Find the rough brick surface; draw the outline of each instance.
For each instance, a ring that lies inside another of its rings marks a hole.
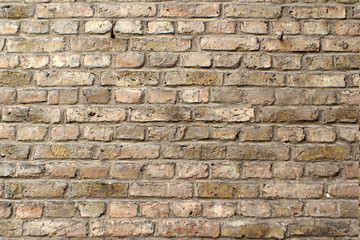
[[[149,0],[0,0],[0,240],[67,239],[151,239],[224,239],[354,240],[359,238],[359,164],[360,0],[187,0],[171,1]]]

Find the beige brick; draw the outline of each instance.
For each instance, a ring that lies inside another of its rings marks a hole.
[[[72,219],[60,220],[46,219],[37,220],[27,221],[23,226],[25,236],[50,236],[75,237],[86,237],[87,233],[87,222],[84,220],[76,220]]]
[[[243,166],[244,170],[244,177],[247,178],[256,178],[265,179],[272,178],[271,168],[271,164],[265,163],[252,163],[248,162],[243,164],[245,165]]]
[[[9,19],[18,18],[28,18],[33,16],[35,8],[33,5],[12,4],[2,5],[4,4],[0,5],[0,18],[11,18]]]
[[[303,34],[308,35],[326,35],[330,33],[330,25],[328,22],[322,21],[305,21],[302,26],[302,30]]]
[[[197,163],[179,163],[178,165],[177,163],[178,173],[178,177],[181,178],[206,178],[208,175],[208,166],[207,164]]]
[[[39,69],[47,67],[49,63],[49,56],[43,55],[22,55],[20,58],[22,68],[25,69]]]
[[[75,20],[71,20],[64,19],[60,20],[57,20],[53,21],[52,26],[51,28],[53,32],[63,35],[64,34],[76,34],[79,32],[79,28],[80,22]]]
[[[18,90],[18,102],[23,103],[33,103],[46,102],[47,100],[47,91],[45,90],[29,89],[27,90]]]
[[[146,177],[151,179],[152,178],[164,179],[171,178],[174,176],[174,172],[175,168],[174,164],[168,163],[161,163],[155,164],[157,163],[151,164],[153,163],[146,165],[144,168],[144,174]]]
[[[216,17],[220,15],[220,8],[219,4],[213,4],[210,3],[206,4],[165,4],[161,12],[161,15],[165,17]]]
[[[64,88],[66,89],[49,90],[48,93],[48,100],[49,104],[55,105],[60,104],[75,104],[78,100],[78,93],[77,89],[68,89]]]
[[[40,72],[36,72],[34,76],[34,78],[38,86],[83,86],[92,85],[95,78],[95,75],[91,73],[87,72],[78,72],[80,71],[72,72],[68,71],[62,72],[58,72],[42,71]]]
[[[178,21],[177,26],[177,31],[182,34],[194,34],[203,33],[205,30],[205,25],[203,22],[199,21]]]
[[[217,55],[213,55],[213,59],[214,65],[215,67],[224,68],[234,68],[239,66],[241,58],[241,55],[229,54],[215,54]]]
[[[165,85],[219,85],[222,83],[223,75],[222,73],[214,72],[209,72],[191,71],[193,72],[187,71],[180,71],[182,72],[174,71],[170,71],[172,72],[167,72],[165,76]]]
[[[20,22],[18,21],[0,21],[0,34],[3,35],[9,35],[16,34],[18,31],[20,24]]]
[[[141,167],[143,167],[139,164],[132,164],[122,163],[118,163],[112,168],[110,172],[110,176],[113,178],[120,179],[137,179],[140,175]]]
[[[15,209],[15,213],[17,218],[41,218],[44,206],[41,204],[27,203],[29,204],[18,204]]]
[[[300,23],[296,22],[284,21],[271,21],[270,24],[272,31],[275,34],[281,34],[282,31],[285,34],[299,34],[300,32]]]
[[[85,33],[96,34],[102,34],[106,33],[110,31],[112,27],[112,23],[111,22],[106,20],[102,21],[98,21],[94,20],[96,21],[87,21],[85,24]]]
[[[267,69],[271,67],[271,56],[262,54],[257,54],[255,55],[246,55],[243,57],[242,62],[243,62],[245,67],[251,69]]]
[[[327,52],[329,51],[334,52],[358,52],[360,49],[360,41],[357,37],[353,37],[345,38],[343,37],[333,38],[328,37],[323,39],[322,40],[323,51]]]
[[[31,82],[32,74],[28,72],[24,72],[8,71],[0,71],[0,86],[23,86],[30,85]]]
[[[189,183],[182,182],[176,183],[144,183],[138,182],[140,183],[133,183],[130,185],[129,192],[130,196],[135,197],[147,197],[168,198],[191,198],[193,195],[193,185]]]
[[[65,50],[65,39],[63,38],[48,38],[42,39],[28,38],[25,38],[21,39],[8,39],[7,44],[7,48],[8,52],[60,52]]]
[[[181,52],[189,50],[191,47],[191,39],[186,38],[174,37],[158,37],[156,38],[136,38],[131,41],[133,41],[133,45],[132,50],[135,51],[145,51],[166,52]]]
[[[242,215],[242,216],[249,217],[263,218],[270,217],[271,212],[271,208],[270,204],[264,201],[258,200],[242,200],[238,205],[238,213]]]
[[[83,135],[84,139],[92,141],[111,141],[113,138],[113,129],[112,127],[104,126],[85,126],[83,129]]]
[[[197,216],[201,216],[202,210],[201,204],[197,202],[174,202],[173,205],[173,212],[176,217],[184,217]]]
[[[66,122],[119,122],[124,121],[126,117],[126,113],[124,108],[112,107],[103,107],[105,108],[97,107],[86,108],[84,107],[72,107],[66,109]]]
[[[236,29],[236,22],[234,21],[212,21],[208,22],[208,31],[212,33],[220,34],[224,34],[235,33]]]
[[[87,3],[65,3],[61,4],[49,4],[39,5],[37,10],[37,14],[38,18],[57,18],[70,17],[68,18],[75,17],[92,17],[94,13],[94,10],[93,10],[91,5]]]
[[[182,57],[182,65],[185,67],[210,67],[212,63],[212,59],[211,55],[207,54],[201,54],[197,53],[195,54],[184,54]]]
[[[116,133],[115,137],[116,139],[127,140],[144,140],[145,136],[145,128],[144,126],[134,125],[122,125],[116,128]]]
[[[44,140],[46,135],[47,135],[48,129],[47,127],[39,126],[23,126],[25,127],[20,127],[17,132],[17,139],[20,141],[42,141]]]
[[[110,89],[102,88],[84,88],[83,90],[82,88],[82,93],[87,103],[100,104],[105,104],[109,102],[110,101],[111,95]]]
[[[15,55],[0,55],[0,68],[9,69],[14,68],[19,65],[19,57]]]
[[[271,52],[275,51],[286,52],[290,51],[291,52],[316,52],[320,50],[320,41],[314,38],[294,37],[289,37],[282,40],[271,38],[267,38],[263,40],[263,48],[265,51],[269,51]]]
[[[79,67],[80,65],[80,55],[78,54],[57,54],[52,56],[52,66],[58,68],[63,68],[67,67],[72,68]]]
[[[15,138],[15,126],[11,125],[0,125],[0,139],[5,139],[10,140]]]
[[[124,18],[128,17],[132,18],[145,17],[153,17],[155,16],[157,11],[157,7],[155,4],[147,3],[143,4],[139,3],[125,3],[120,5],[104,4],[99,4],[98,7],[97,12],[95,16],[97,17],[104,18]]]
[[[314,19],[329,18],[345,18],[345,7],[339,6],[292,6],[294,7],[290,7],[290,10],[289,15],[294,18],[301,19],[306,18],[304,19],[310,18]]]
[[[91,231],[92,236],[101,237],[101,236],[106,237],[117,237],[138,236],[143,237],[148,236],[153,234],[154,230],[154,223],[141,221],[137,220],[137,221],[112,220],[111,220],[94,220],[93,223],[93,227]]]
[[[202,50],[232,51],[251,51],[258,50],[259,48],[259,43],[257,38],[253,37],[214,37],[210,36],[212,37],[201,37],[200,40],[200,46]]]
[[[256,7],[254,5],[242,4],[228,4],[230,5],[225,5],[224,12],[225,16],[230,17],[252,18],[278,18],[281,14],[281,9],[279,6],[269,5],[268,4],[256,5]],[[255,11],[254,8],[256,8],[257,9]]]
[[[162,67],[160,68],[168,67],[172,67],[176,65],[179,57],[178,54],[174,53],[149,53],[148,58],[148,62],[151,67]]]
[[[77,208],[79,209],[81,217],[99,217],[105,212],[106,208],[106,204],[101,202],[87,202],[85,203],[79,203],[77,204]]]
[[[116,39],[110,38],[96,38],[94,37],[90,38],[86,38],[76,37],[78,38],[74,38],[70,39],[70,46],[71,50],[76,51],[92,52],[97,51],[101,52],[103,51],[122,52],[126,50],[127,46],[127,40],[123,39],[115,38]]]
[[[114,28],[114,33],[117,34],[143,34],[143,30],[142,26],[141,21],[131,20],[120,20],[122,21],[117,21]]]
[[[236,207],[234,204],[230,203],[215,203],[213,204],[205,204],[204,207],[203,212],[203,216],[209,218],[227,218],[232,217],[235,215],[235,211]]]
[[[148,102],[151,103],[175,103],[177,94],[177,92],[176,90],[164,89],[148,89]]]
[[[137,68],[143,66],[145,58],[144,54],[142,53],[131,52],[127,52],[125,53],[117,54],[116,57],[115,63],[115,67],[124,68]]]
[[[105,54],[86,54],[84,58],[84,66],[90,68],[99,68],[106,67],[110,66],[111,60],[111,55]]]
[[[49,22],[47,21],[22,21],[21,24],[21,28],[24,33],[31,34],[40,34],[49,33]]]
[[[151,21],[147,23],[147,33],[150,34],[165,34],[174,33],[174,27],[172,22],[170,21]]]
[[[157,85],[159,82],[159,73],[157,72],[151,72],[145,71],[147,72],[137,71],[121,71],[119,72],[105,72],[101,74],[100,84],[103,85],[127,86],[139,86],[146,85],[144,86]]]
[[[142,204],[141,211],[141,212],[144,217],[151,218],[163,218],[168,217],[170,212],[169,207],[169,203],[165,202],[149,202]]]
[[[267,34],[268,32],[268,23],[264,21],[241,21],[240,24],[240,29],[241,31],[246,33],[261,34]]]
[[[307,134],[307,141],[312,142],[333,142],[336,140],[336,136],[335,129],[330,127],[316,127],[312,128],[306,128]]]
[[[188,237],[192,238],[197,237],[206,237],[215,238],[220,235],[220,224],[216,222],[200,220],[168,220],[159,223],[156,234],[157,236],[168,237]]]
[[[127,218],[136,217],[137,215],[137,209],[138,207],[136,203],[132,202],[115,202],[109,204],[109,216],[113,218]]]

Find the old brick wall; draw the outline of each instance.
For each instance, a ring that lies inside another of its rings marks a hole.
[[[0,239],[117,239],[123,237],[162,239],[172,237],[187,239],[217,238],[276,239],[358,239],[358,123],[360,48],[360,0],[222,0],[200,1],[112,0],[0,0]]]

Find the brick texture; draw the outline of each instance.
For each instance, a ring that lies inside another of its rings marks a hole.
[[[201,0],[192,1],[128,0],[0,0],[0,239],[75,239],[259,239],[320,240],[331,239],[358,240],[359,198],[359,158],[360,0]]]

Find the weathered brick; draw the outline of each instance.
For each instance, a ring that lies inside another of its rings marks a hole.
[[[78,203],[77,206],[78,210],[79,208],[80,216],[83,217],[100,217],[105,212],[106,208],[106,204],[102,202],[88,202],[84,203]]]
[[[213,55],[213,63],[215,67],[222,68],[234,68],[239,66],[241,58],[241,55],[229,54],[215,54],[217,55]]]
[[[210,128],[210,137],[211,139],[224,140],[235,140],[239,132],[239,130],[238,128],[228,127],[212,127],[214,128]]]
[[[149,89],[148,92],[148,102],[151,103],[175,103],[177,94],[177,92],[176,90],[164,89]]]
[[[101,4],[97,5],[97,11],[95,16],[97,17],[104,18],[128,18],[134,17],[132,18],[141,17],[154,17],[156,14],[157,10],[157,6],[156,4],[152,4],[130,3],[132,4],[126,3],[124,3],[119,5],[107,4]]]
[[[143,168],[144,174],[147,178],[154,178],[163,179],[172,178],[174,175],[175,165],[170,163],[155,163],[153,164],[151,163],[147,165]]]
[[[357,55],[347,55],[345,56],[336,56],[335,59],[335,65],[337,69],[359,69],[360,67],[360,57]]]
[[[326,19],[330,18],[331,19],[340,19],[345,18],[346,11],[345,7],[341,6],[291,6],[289,10],[289,15],[294,18],[301,19],[309,19],[307,18],[316,19],[322,19],[322,18]]]
[[[203,215],[204,217],[213,218],[225,218],[232,217],[235,215],[236,205],[235,205],[231,203],[220,203],[216,204],[205,204],[203,210]]]
[[[115,137],[116,139],[129,140],[144,140],[145,136],[145,127],[136,125],[123,125],[121,126],[116,128]]]
[[[66,122],[120,122],[124,121],[126,117],[126,113],[124,108],[112,107],[93,107],[89,108],[83,107],[71,107],[66,110]]]
[[[173,37],[159,37],[155,38],[138,38],[132,39],[132,50],[135,51],[145,51],[166,52],[181,52],[186,51],[191,49],[192,43],[191,39],[187,38]]]
[[[211,55],[207,54],[201,54],[197,53],[195,54],[184,54],[182,57],[182,65],[185,67],[210,67],[212,63],[212,59]]]
[[[15,126],[13,125],[0,125],[0,139],[5,139],[10,140],[15,138]]]
[[[254,117],[254,109],[245,107],[222,108],[216,107],[218,108],[211,107],[213,108],[205,107],[196,107],[194,110],[194,117],[196,121],[204,121],[227,122],[244,122],[253,121]]]
[[[322,41],[322,45],[323,51],[328,52],[326,51],[337,52],[358,52],[360,49],[360,41],[359,39],[355,37],[351,38],[345,38],[341,37],[333,38],[327,37],[329,38],[323,38]]]
[[[209,100],[209,91],[206,89],[185,89],[180,92],[180,101],[187,103],[207,103]]]
[[[0,68],[8,69],[13,68],[14,68],[19,65],[19,57],[15,55],[0,55]]]
[[[80,55],[78,54],[71,54],[65,53],[67,54],[56,54],[52,56],[52,66],[58,68],[68,68],[66,67],[72,68],[79,67],[80,65]]]
[[[318,120],[319,116],[319,111],[317,108],[311,107],[263,107],[260,111],[259,117],[260,121],[265,122],[279,122],[277,123],[286,122],[298,122],[309,121],[309,122]]]
[[[110,171],[110,175],[112,178],[121,179],[137,179],[140,175],[142,165],[138,164],[124,163],[119,163],[115,165],[114,166]]]
[[[280,17],[281,13],[281,7],[267,4],[257,5],[256,6],[248,4],[228,4],[230,5],[225,5],[224,12],[225,16],[229,17],[244,18],[276,18]]]
[[[305,62],[308,69],[311,70],[328,70],[333,69],[333,57],[331,56],[323,56],[315,55],[313,56],[308,56],[305,58]]]
[[[275,51],[284,52],[316,52],[320,50],[320,43],[318,39],[312,38],[289,37],[282,40],[271,38],[267,38],[263,40],[263,48],[265,51],[269,51],[271,52]]]
[[[355,22],[351,22],[341,21],[339,22],[335,22],[333,25],[333,30],[335,34],[342,35],[359,35],[360,33],[360,23]]]
[[[65,39],[63,38],[50,38],[42,39],[28,38],[24,38],[20,39],[18,38],[16,39],[8,39],[7,44],[7,48],[8,52],[57,52],[64,51],[65,49]]]
[[[249,184],[243,183],[244,184],[235,183],[213,182],[207,182],[203,183],[198,183],[198,193],[199,197],[204,198],[228,198],[232,199],[251,198],[255,198],[259,196],[259,188],[258,184],[248,183]]]
[[[270,141],[272,138],[272,127],[262,126],[255,126],[251,127],[245,127],[241,129],[241,133],[240,136],[242,141]]]
[[[28,89],[30,90],[19,90],[18,93],[18,102],[23,103],[33,103],[46,102],[47,100],[47,92],[44,90]]]
[[[308,103],[316,105],[334,105],[336,102],[336,93],[333,91],[332,90],[328,91],[320,90],[316,90],[318,91],[311,91],[307,92]]]
[[[62,19],[60,20],[54,20],[52,25],[51,30],[56,33],[59,34],[63,35],[64,34],[76,34],[79,32],[79,28],[80,22],[75,20]]]
[[[338,164],[336,163],[319,162],[317,163],[311,163],[307,164],[305,169],[306,175],[308,175],[316,177],[332,177],[337,175],[340,171],[341,170]]]
[[[68,71],[62,72],[58,71],[60,72],[40,71],[42,72],[36,72],[34,76],[35,82],[36,80],[37,85],[42,86],[83,86],[92,85],[96,76],[92,73],[79,71],[73,72]]]
[[[77,169],[77,167],[73,164],[50,164],[47,168],[49,175],[54,178],[71,178],[75,177]]]
[[[310,146],[297,146],[295,149],[295,155],[296,159],[304,161],[323,160],[340,160],[349,159],[350,157],[350,149],[348,146],[344,145],[327,145],[329,146],[321,145],[314,145]]]
[[[336,139],[336,135],[335,130],[334,128],[324,127],[319,127],[315,128],[307,128],[307,141],[314,142],[334,142]]]
[[[208,237],[215,238],[220,235],[220,224],[216,222],[207,221],[201,220],[169,220],[158,223],[155,235],[163,237]]]
[[[327,122],[345,122],[343,123],[350,122],[357,122],[359,119],[358,108],[355,106],[348,106],[344,105],[343,107],[336,107],[325,109],[323,110],[322,115],[322,121]]]
[[[1,144],[0,147],[0,157],[3,159],[14,159],[12,160],[21,159],[27,159],[29,155],[29,145],[21,144]]]
[[[222,73],[210,72],[201,72],[197,71],[193,72],[185,71],[187,72],[181,71],[183,72],[172,71],[174,72],[170,72],[166,73],[165,78],[165,84],[168,85],[220,85],[222,82],[223,75]]]
[[[152,85],[157,85],[159,82],[159,73],[157,72],[151,72],[145,71],[147,72],[137,71],[123,71],[119,72],[105,72],[101,74],[101,78],[100,83],[102,85],[106,85],[127,86],[139,86],[143,85],[147,86]]]
[[[47,21],[22,21],[21,26],[21,28],[24,33],[31,34],[40,34],[49,33],[49,22]]]
[[[142,53],[131,52],[127,52],[125,53],[117,54],[116,57],[115,63],[115,67],[124,68],[137,68],[143,66],[145,58],[144,54]]]
[[[19,25],[20,27],[20,22],[18,21],[1,21],[0,24],[0,34],[3,35],[10,35],[18,33]]]
[[[291,236],[318,236],[333,237],[337,237],[352,236],[357,234],[355,228],[355,223],[350,220],[330,220],[323,219],[319,220],[296,220],[292,222],[292,223],[288,225],[288,234]]]
[[[283,90],[276,90],[275,93],[276,103],[279,105],[302,105],[306,103],[306,92],[302,89],[285,89]]]
[[[63,144],[40,144],[35,146],[34,151],[34,159],[87,159],[92,158],[93,148],[95,146],[89,144],[85,145]]]
[[[234,72],[236,73],[228,73],[225,78],[225,85],[242,86],[285,86],[285,76],[284,74],[265,72],[246,72],[240,73]]]
[[[102,34],[106,33],[110,31],[112,27],[112,23],[110,21],[104,20],[102,21],[88,21],[86,22],[84,28],[85,26],[85,33],[98,34]]]
[[[246,55],[243,57],[242,62],[243,62],[245,67],[251,69],[267,69],[271,67],[271,58],[269,55],[259,54],[253,55]]]
[[[17,132],[17,139],[20,141],[40,141],[44,140],[46,135],[47,135],[48,128],[43,126],[23,126],[25,127],[20,127]]]
[[[21,65],[23,69],[39,69],[48,66],[49,62],[49,57],[45,55],[24,55],[20,57]]]
[[[225,223],[222,229],[222,235],[226,237],[241,238],[245,237],[246,238],[252,238],[273,239],[285,239],[286,227],[281,224],[272,223],[264,222],[257,222],[259,223],[248,221],[239,220]]]
[[[102,145],[99,147],[98,154],[98,158],[101,159],[115,159],[119,158],[124,159],[155,159],[159,157],[159,154],[160,146],[156,144],[126,144],[122,145]]]
[[[78,173],[78,177],[82,179],[97,179],[106,178],[108,173],[108,166],[94,165],[88,165],[86,166],[80,166],[79,169]]]
[[[341,217],[358,217],[358,206],[357,202],[351,201],[342,201],[344,202],[339,202],[339,213]]]
[[[190,110],[188,107],[172,106],[157,106],[153,107],[148,107],[136,108],[132,109],[131,113],[130,120],[136,122],[155,122],[164,121],[168,122],[177,121],[185,121],[190,120]]]
[[[308,35],[326,35],[330,33],[330,25],[328,22],[324,21],[305,21],[302,26],[302,30],[303,34]]]
[[[298,179],[303,176],[304,172],[304,168],[302,164],[298,163],[290,162],[284,162],[280,163],[274,163],[272,166],[272,168],[273,174],[275,178],[284,179]]]
[[[227,148],[227,159],[252,160],[288,160],[290,156],[289,155],[289,149],[287,146],[278,144],[261,144],[263,145],[255,144],[243,144],[239,145],[229,145]]]
[[[154,223],[147,221],[133,221],[113,220],[94,220],[92,223],[92,228],[91,232],[93,236],[100,237],[107,237],[111,236],[116,237],[139,236],[144,236],[142,237],[148,236],[153,234],[154,230]]]
[[[177,26],[177,31],[182,34],[190,34],[203,33],[205,30],[205,26],[204,22],[200,21],[178,21]]]
[[[193,185],[189,183],[182,182],[174,183],[144,183],[138,182],[140,183],[131,183],[129,190],[129,195],[132,197],[148,197],[169,198],[191,198],[193,195]]]
[[[267,34],[268,32],[268,23],[265,21],[241,21],[240,24],[240,29],[241,31],[246,33],[261,34]]]
[[[88,227],[86,220],[80,220],[70,219],[64,220],[42,219],[40,220],[33,220],[25,222],[23,226],[24,234],[26,236],[52,236],[73,237],[87,237]]]
[[[9,237],[13,237],[22,236],[22,226],[23,222],[21,221],[15,220],[11,221],[7,220],[0,220],[0,235],[2,236]]]
[[[9,177],[14,175],[15,171],[15,166],[14,164],[6,163],[0,163],[0,176],[3,177]],[[0,209],[3,209],[4,211],[4,216],[7,211],[4,206],[0,203]],[[0,215],[1,217],[1,213]]]
[[[0,74],[0,86],[25,86],[30,85],[32,76],[32,74],[28,72],[24,72],[8,71],[1,71]]]
[[[148,64],[152,67],[160,67],[162,68],[175,66],[177,63],[179,57],[177,53],[149,53],[148,56]]]
[[[173,22],[169,21],[149,21],[147,24],[147,33],[150,34],[167,34],[174,33],[174,29]]]
[[[1,4],[0,7],[0,18],[8,18],[12,19],[19,18],[28,18],[33,16],[35,10],[35,6],[31,5],[13,4],[5,4],[7,5]]]
[[[211,174],[212,178],[219,179],[238,179],[240,176],[240,165],[238,164],[211,164]]]
[[[67,184],[63,182],[45,181],[32,181],[30,182],[10,182],[6,183],[5,190],[5,197],[10,199],[33,198],[60,198],[64,197],[67,186]]]
[[[278,201],[272,201],[271,207],[272,209],[272,215],[270,216],[277,217],[285,217],[300,216],[302,215],[303,207],[303,203],[302,203],[298,200],[291,200],[293,201],[285,200],[280,200]]]
[[[180,178],[206,178],[208,175],[208,166],[207,164],[199,163],[192,163],[186,162],[188,163],[181,163],[177,164],[178,176]]]
[[[141,212],[144,217],[151,218],[164,218],[168,217],[170,212],[169,207],[169,203],[167,202],[148,202],[143,204],[142,205]]]
[[[110,182],[78,182],[74,183],[71,183],[69,187],[70,188],[69,192],[70,196],[77,197],[82,197],[101,198],[106,197],[111,198],[126,197],[128,193],[128,184],[124,183]]]
[[[207,3],[209,4],[164,4],[161,13],[162,16],[167,17],[216,17],[220,15],[220,8],[219,4],[213,4]]]
[[[10,202],[0,202],[0,218],[8,218],[11,214],[12,210],[12,206]],[[0,230],[0,234],[2,233],[1,230]],[[1,223],[0,223],[0,226],[3,224]],[[0,228],[1,229],[3,227],[0,227]]]
[[[84,66],[90,68],[98,68],[107,67],[110,65],[111,61],[111,55],[107,54],[86,54],[84,58]]]
[[[70,39],[70,46],[71,50],[76,51],[94,52],[95,51],[104,51],[121,52],[126,50],[127,46],[127,40],[123,39],[115,38],[116,39],[108,38],[85,38],[77,37],[79,38],[74,38]]]
[[[142,21],[130,20],[119,20],[121,21],[117,21],[114,28],[114,33],[120,37],[122,33],[123,34],[143,34],[143,28],[141,22]]]
[[[323,186],[322,184],[318,184],[294,183],[278,183],[274,184],[272,183],[268,183],[270,184],[265,184],[262,190],[263,197],[268,198],[299,198],[303,199],[312,198],[321,198],[323,195]]]
[[[17,177],[24,178],[31,178],[35,177],[38,178],[43,176],[45,172],[45,168],[44,165],[40,164],[35,164],[21,163],[23,164],[19,164],[18,172],[17,173]]]
[[[127,218],[136,217],[137,215],[137,210],[138,206],[136,203],[130,202],[115,202],[109,204],[109,215],[110,217],[119,218],[117,217],[123,218]]]
[[[358,188],[356,183],[332,183],[334,184],[329,184],[327,193],[331,196],[337,198],[357,198],[358,196]]]
[[[200,45],[201,49],[205,50],[230,51],[251,51],[258,50],[259,48],[259,43],[257,38],[253,37],[214,37],[210,36],[212,37],[201,37],[200,40]]]
[[[94,11],[91,5],[86,3],[68,3],[56,4],[52,3],[54,4],[42,4],[38,6],[37,13],[38,18],[61,18],[66,17],[70,18],[77,17],[92,17],[94,13]]]
[[[264,201],[260,200],[242,200],[238,205],[238,211],[237,209],[238,214],[246,217],[250,217],[263,218],[270,217],[271,212],[271,208],[270,204]]]
[[[84,88],[86,89],[82,89],[82,93],[87,103],[101,104],[105,104],[109,102],[110,100],[111,94],[110,89],[102,88],[96,88],[98,89],[90,88]]]
[[[197,216],[201,216],[202,210],[201,204],[197,202],[174,202],[173,205],[173,214],[177,217],[184,217]]]
[[[288,21],[271,21],[270,24],[272,30],[274,34],[281,34],[282,31],[285,34],[299,34],[300,32],[300,23],[296,22]]]
[[[337,204],[334,202],[327,201],[325,202],[318,202],[313,201],[305,203],[305,209],[306,213],[310,216],[317,217],[336,217],[337,213]]]
[[[272,176],[271,169],[272,165],[267,163],[257,163],[245,162],[243,168],[243,174],[245,178],[256,178],[265,179],[272,178]]]
[[[15,216],[18,218],[41,218],[43,210],[43,205],[41,204],[28,203],[26,204],[17,204],[15,208]]]
[[[78,139],[79,135],[79,127],[77,126],[66,125],[64,126],[55,126],[51,128],[50,135],[52,140],[57,141],[67,141],[74,140]]]
[[[236,29],[236,22],[234,21],[211,21],[209,22],[208,23],[208,31],[212,33],[220,34],[235,33]]]

